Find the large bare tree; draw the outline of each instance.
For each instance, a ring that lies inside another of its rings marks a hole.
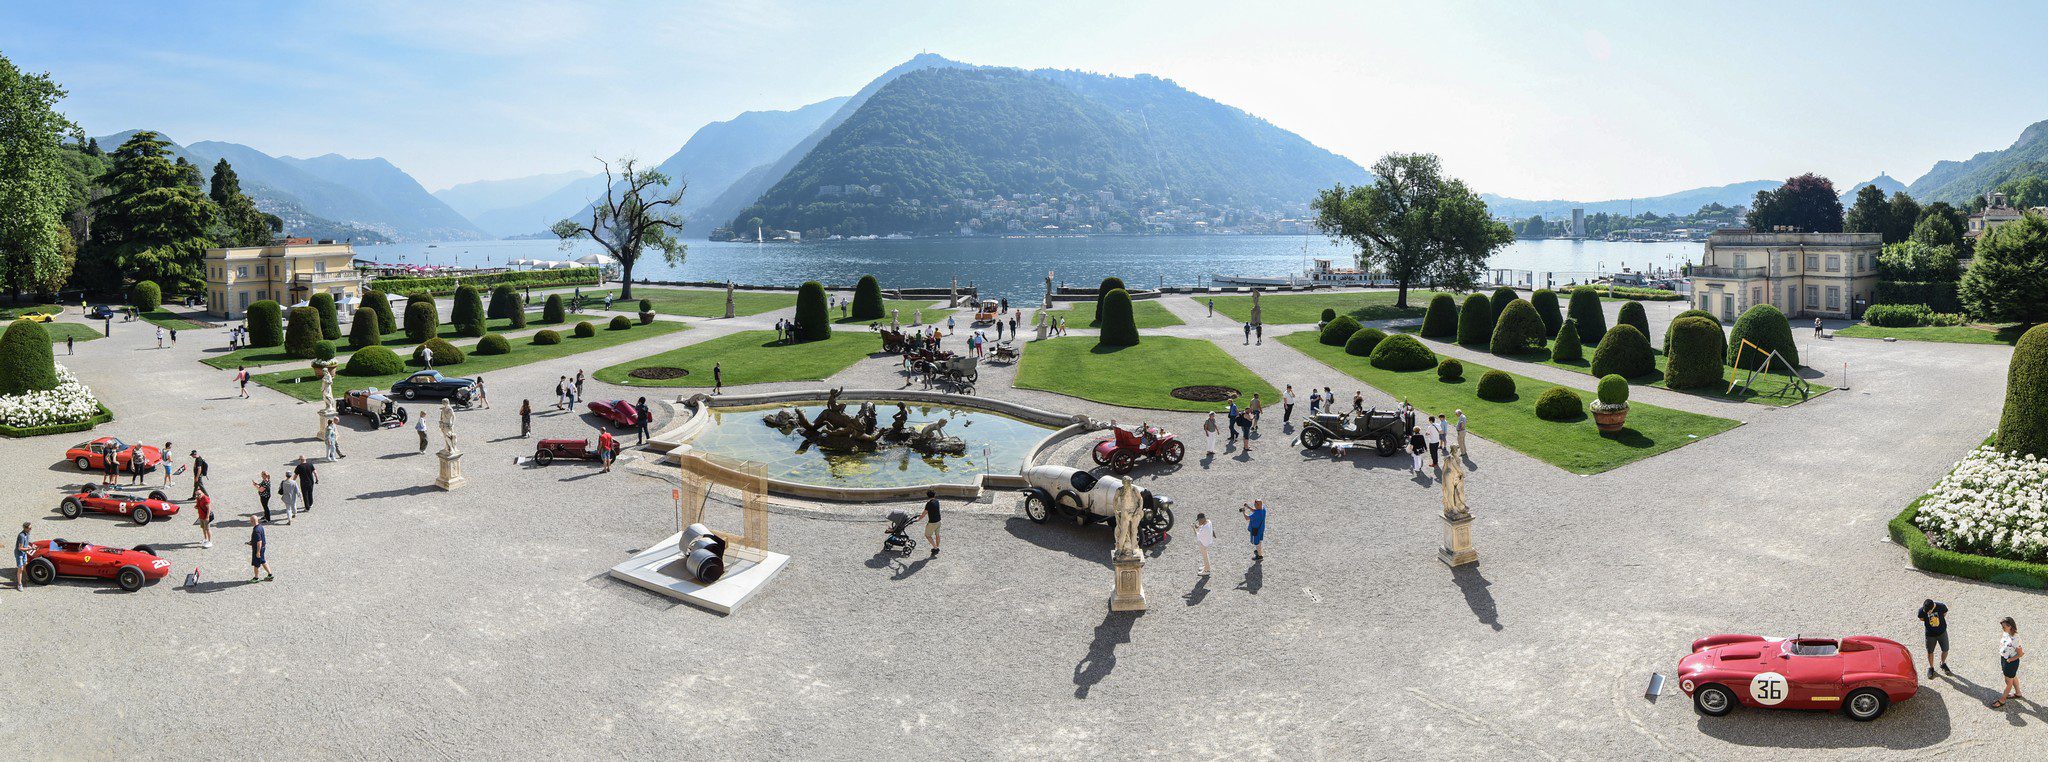
[[[593,204],[587,223],[572,219],[559,220],[552,228],[566,250],[573,239],[584,238],[595,241],[620,263],[622,280],[620,299],[632,299],[632,270],[643,251],[651,248],[660,251],[668,264],[680,265],[686,257],[686,247],[677,237],[684,224],[679,205],[688,184],[680,178],[673,181],[660,171],[639,169],[634,159],[621,159],[616,174],[611,163],[600,160],[607,179],[605,197]]]

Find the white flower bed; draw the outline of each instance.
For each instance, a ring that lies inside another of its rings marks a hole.
[[[1988,446],[1976,449],[1931,489],[1921,502],[1915,522],[1934,545],[1949,550],[2030,562],[2048,562],[2048,462],[2031,455],[2020,456]]]
[[[55,367],[59,382],[55,389],[0,396],[0,425],[19,428],[36,427],[72,423],[85,420],[98,413],[99,402],[88,387],[81,382],[64,366],[60,364]]]

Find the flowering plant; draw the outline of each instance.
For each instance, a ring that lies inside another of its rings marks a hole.
[[[1914,522],[1935,546],[1950,550],[2029,562],[2048,562],[2048,462],[2030,454],[2022,455],[1984,446],[1972,452],[1922,498]]]
[[[0,396],[0,425],[23,428],[68,424],[86,420],[98,413],[99,402],[90,389],[81,382],[64,366],[60,364],[55,367],[59,383],[54,389],[25,392],[20,394]]]

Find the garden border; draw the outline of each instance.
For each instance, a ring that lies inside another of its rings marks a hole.
[[[116,415],[101,401],[98,405],[98,412],[82,421],[36,427],[13,427],[0,425],[0,436],[11,438],[24,438],[87,431],[114,420]]]
[[[1887,526],[1890,539],[1907,550],[1910,565],[1923,571],[2030,589],[2048,589],[2048,565],[1947,550],[1933,546],[1914,522],[1921,504],[1931,493],[1931,489],[1912,500]],[[1955,471],[1954,466],[1942,478]]]

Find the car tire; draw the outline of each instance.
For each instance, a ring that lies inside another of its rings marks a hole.
[[[1865,688],[1851,692],[1845,699],[1842,710],[1852,720],[1864,722],[1872,721],[1883,715],[1888,708],[1889,700],[1886,692],[1873,688]]]
[[[139,504],[130,507],[129,514],[130,521],[139,526],[145,526],[151,522],[153,515],[148,506]]]
[[[535,463],[541,466],[547,466],[553,461],[553,454],[550,450],[542,449],[536,452],[534,456]]]
[[[1110,456],[1108,465],[1112,472],[1121,475],[1128,474],[1134,469],[1137,458],[1134,452],[1127,450],[1119,450]]]
[[[59,510],[60,515],[67,519],[77,519],[82,512],[82,507],[75,498],[66,498],[60,503]]]
[[[1073,491],[1063,489],[1055,495],[1053,503],[1056,508],[1076,519],[1077,525],[1086,526],[1089,522],[1091,514],[1084,508],[1079,495]]]
[[[166,493],[160,490],[152,490],[148,496],[150,499],[162,502],[168,502],[170,501]]]
[[[1736,696],[1729,688],[1716,684],[1707,684],[1696,689],[1693,696],[1694,709],[1700,714],[1711,717],[1721,717],[1731,713],[1737,704]]]
[[[46,558],[37,558],[30,561],[26,569],[26,576],[29,583],[41,586],[51,584],[56,578],[56,568],[53,563]]]
[[[1035,523],[1045,523],[1050,517],[1052,510],[1048,497],[1043,491],[1033,490],[1026,494],[1025,501],[1023,506],[1026,517]]]
[[[1300,436],[1300,440],[1303,447],[1313,450],[1322,448],[1327,442],[1327,435],[1319,429],[1313,428],[1305,428]]]
[[[1178,440],[1174,440],[1165,444],[1162,450],[1162,454],[1167,463],[1174,464],[1178,464],[1183,460],[1185,453],[1185,445]]]
[[[90,471],[92,470],[89,458],[84,456],[80,456],[73,461],[78,470],[83,471]]]
[[[125,591],[134,592],[141,588],[145,580],[143,573],[140,568],[131,565],[122,567],[117,573],[116,578],[117,584]]]
[[[1169,533],[1175,522],[1175,518],[1171,509],[1162,505],[1154,509],[1154,514],[1145,521],[1145,525],[1155,530],[1162,535]]]
[[[1375,451],[1381,457],[1387,457],[1395,454],[1398,450],[1398,445],[1397,441],[1389,437],[1380,437],[1375,444]]]
[[[152,547],[153,546],[146,545],[138,545],[131,548],[132,550],[150,555],[157,555]]]
[[[1108,465],[1108,457],[1103,449],[1097,448],[1091,451],[1091,458],[1097,466],[1104,466]]]
[[[412,400],[416,399],[416,391],[410,387],[403,391],[403,397],[408,400]]]

